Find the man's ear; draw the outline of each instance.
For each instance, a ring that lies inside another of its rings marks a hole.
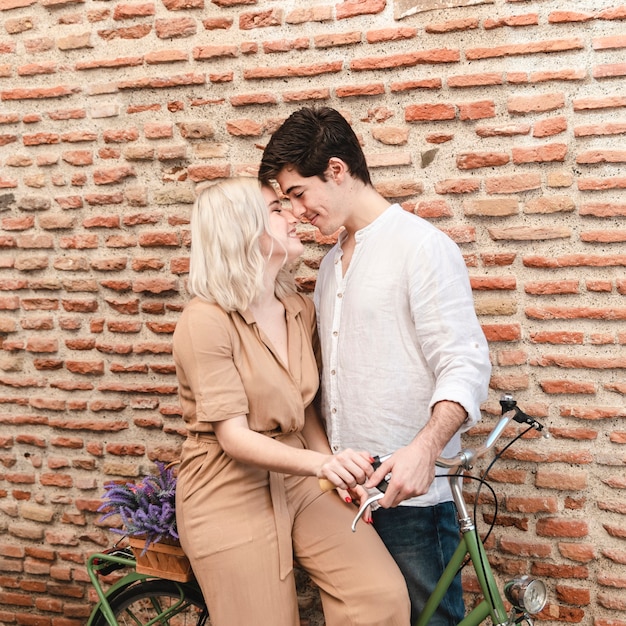
[[[328,162],[328,166],[325,174],[327,178],[333,180],[337,184],[341,184],[349,172],[348,168],[345,162],[341,159],[337,157],[331,157]]]

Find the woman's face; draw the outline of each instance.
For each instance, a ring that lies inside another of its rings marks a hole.
[[[273,188],[266,186],[262,186],[262,193],[268,209],[270,233],[263,237],[261,244],[263,253],[281,258],[288,263],[297,259],[304,252],[304,247],[296,231],[296,227],[299,222],[290,209],[284,208]]]

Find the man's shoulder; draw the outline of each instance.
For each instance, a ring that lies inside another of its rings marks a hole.
[[[425,219],[412,212],[406,210],[397,204],[390,207],[390,219],[387,220],[382,230],[386,236],[393,236],[394,240],[397,244],[403,240],[414,245],[416,241],[432,242],[435,241],[452,241],[447,234]]]

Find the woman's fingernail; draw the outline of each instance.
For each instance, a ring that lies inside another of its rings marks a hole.
[[[345,500],[347,503],[351,503],[352,502],[352,498],[350,496],[346,496],[345,499]]]

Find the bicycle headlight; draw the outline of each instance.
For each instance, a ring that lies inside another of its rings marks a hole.
[[[530,614],[535,614],[540,612],[545,606],[547,599],[547,591],[543,582],[539,580],[530,578],[527,575],[508,582],[504,587],[505,595],[511,604],[518,609]]]

